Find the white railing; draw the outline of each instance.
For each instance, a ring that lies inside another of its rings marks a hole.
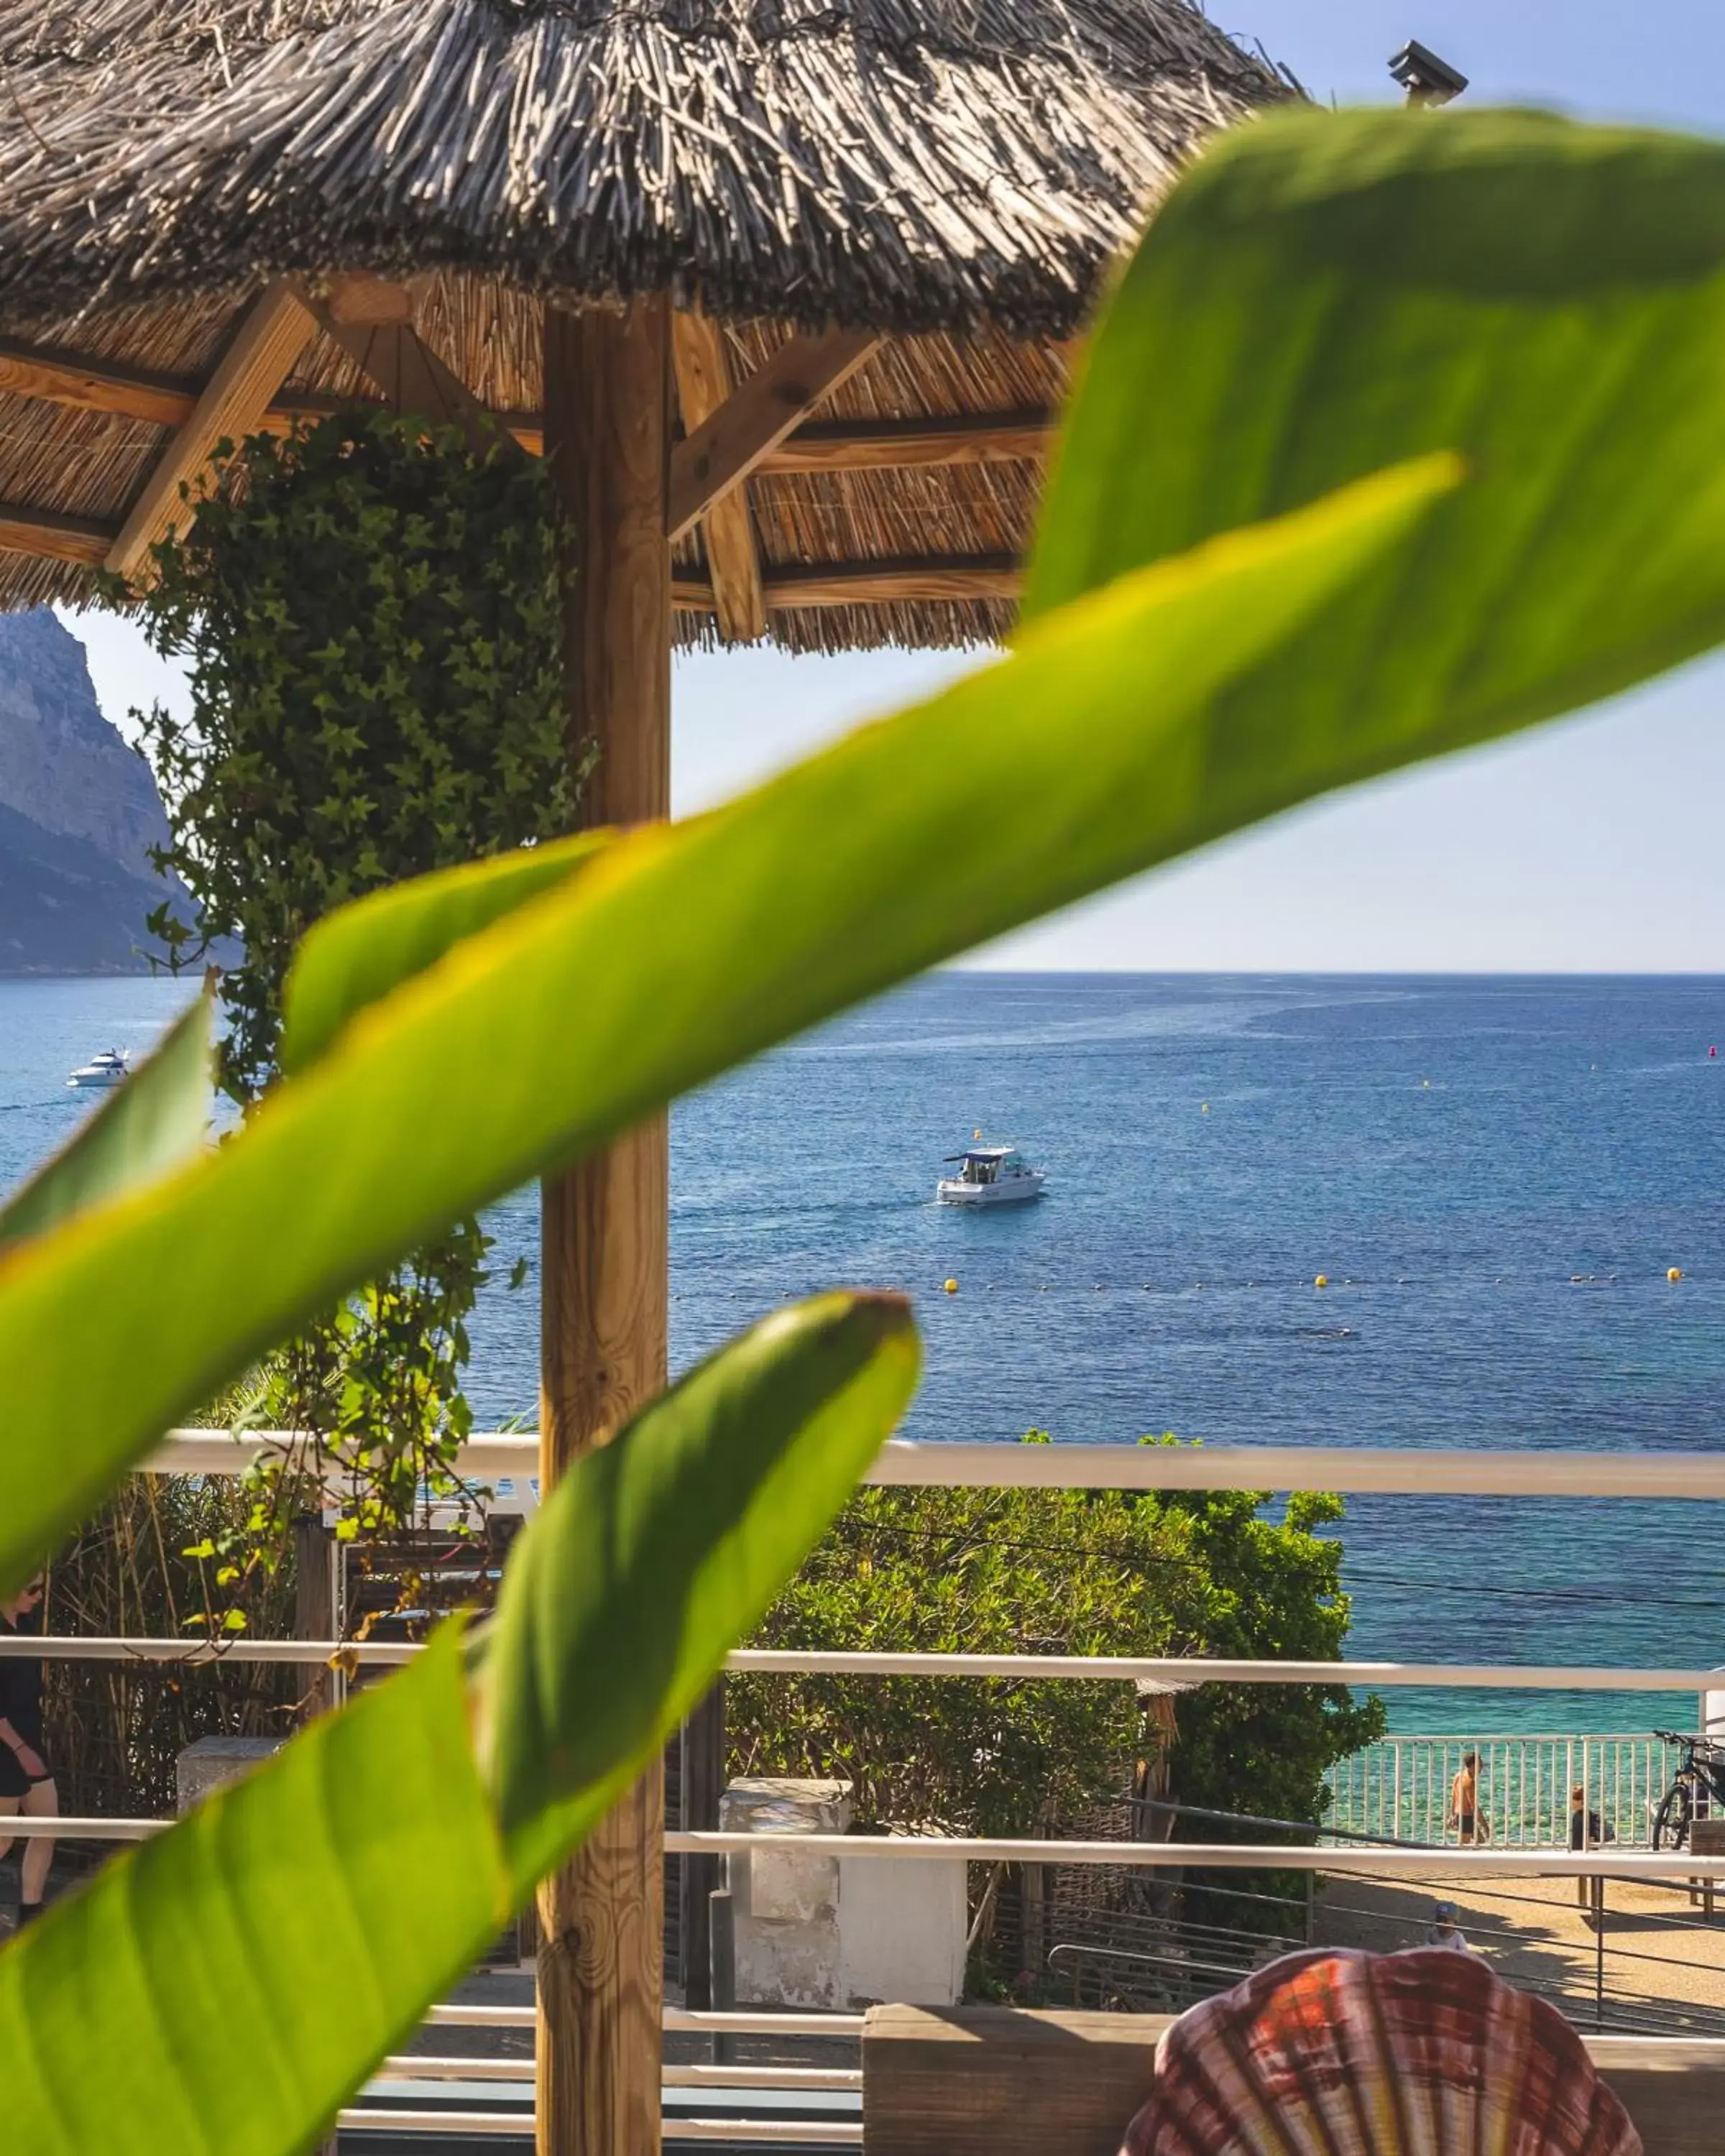
[[[1678,1755],[1661,1738],[1646,1733],[1573,1735],[1390,1736],[1336,1763],[1327,1777],[1333,1797],[1323,1822],[1334,1834],[1375,1835],[1430,1844],[1456,1844],[1461,1837],[1449,1814],[1450,1786],[1467,1753],[1479,1758],[1478,1809],[1495,1847],[1559,1850],[1569,1845],[1572,1789],[1585,1787],[1588,1807],[1611,1832],[1613,1847],[1621,1851],[1650,1848],[1655,1810],[1671,1784]]]
[[[1686,1883],[1702,1876],[1725,1879],[1725,1857],[1648,1851],[1647,1820],[1674,1763],[1652,1738],[1390,1738],[1337,1767],[1331,1828],[1433,1845],[1424,1848],[1019,1840],[909,1835],[870,1840],[799,1835],[798,1851],[901,1861],[959,1857],[975,1861],[1318,1872],[1414,1879],[1589,1876]],[[1147,1490],[1254,1490],[1693,1500],[1725,1499],[1725,1455],[1301,1447],[930,1445],[895,1441],[884,1448],[866,1480],[884,1486]],[[1710,1668],[1285,1662],[1206,1659],[742,1651],[728,1658],[732,1670],[1130,1681],[1347,1684],[1384,1687],[1700,1693],[1721,1681]],[[94,1659],[384,1665],[408,1661],[418,1650],[397,1643],[88,1639],[0,1642],[0,1652]],[[502,1435],[476,1437],[462,1449],[457,1471],[490,1491],[492,1510],[530,1512],[538,1502],[536,1438]],[[145,1472],[207,1474],[241,1472],[260,1455],[294,1450],[291,1434],[176,1432],[145,1462]],[[666,2138],[858,2145],[863,2127],[853,2119],[666,2118]],[[346,2111],[343,2125],[439,2133],[531,2133],[532,2112],[403,2108]],[[672,2087],[857,2090],[852,2070],[712,2066],[673,2069]],[[859,2036],[860,2016],[671,2013],[667,2029]],[[1493,1826],[1490,1845],[1461,1850],[1444,1826],[1450,1783],[1465,1749],[1482,1755],[1481,1807]],[[384,2073],[406,2100],[415,2080],[525,2081],[526,2065],[398,2056]],[[8,1819],[8,1832],[122,1840],[147,1837],[169,1821]],[[1568,1851],[1569,1790],[1579,1784],[1617,1836],[1609,1851]],[[759,1849],[757,1835],[682,1831],[665,1835],[666,1852],[726,1856]],[[438,2007],[429,2025],[529,2027],[533,2009]],[[1695,2045],[1652,2039],[1673,2064],[1687,2064]]]
[[[1544,1448],[1485,1450],[1427,1448],[1061,1444],[927,1443],[896,1440],[886,1443],[862,1480],[875,1486],[998,1488],[1322,1491],[1344,1494],[1366,1493],[1696,1500],[1725,1499],[1725,1454],[1580,1451]],[[292,1432],[254,1431],[240,1435],[196,1429],[175,1430],[141,1462],[143,1472],[182,1474],[239,1473],[262,1456],[294,1455],[301,1442]],[[490,1433],[473,1435],[458,1451],[454,1471],[478,1483],[513,1482],[516,1507],[531,1505],[537,1486],[538,1440],[533,1435]]]

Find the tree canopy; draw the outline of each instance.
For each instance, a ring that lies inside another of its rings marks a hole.
[[[1322,1661],[1340,1656],[1350,1620],[1338,1539],[1318,1532],[1342,1519],[1340,1498],[1297,1494],[1273,1517],[1269,1493],[861,1489],[775,1604],[749,1644],[762,1647],[943,1652],[1260,1656]],[[852,1782],[859,1820],[1003,1835],[1072,1822],[1122,1791],[1160,1734],[1129,1683],[749,1674],[726,1681],[732,1760],[738,1772],[843,1776]],[[1303,1820],[1320,1815],[1329,1765],[1382,1732],[1383,1707],[1328,1686],[1202,1686],[1178,1697],[1168,1759],[1170,1794],[1183,1803]]]

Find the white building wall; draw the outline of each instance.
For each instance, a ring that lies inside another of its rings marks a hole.
[[[795,1849],[798,1836],[846,1832],[852,1815],[847,1784],[774,1777],[735,1781],[723,1794],[720,1824],[724,1830],[761,1834],[762,1846],[728,1861],[735,1927],[737,2004],[832,2011],[885,2002],[931,2005],[955,2005],[962,1994],[968,1918],[966,1868],[958,1858],[893,1861],[871,1851],[875,1838],[857,1837],[857,1854],[836,1857]]]

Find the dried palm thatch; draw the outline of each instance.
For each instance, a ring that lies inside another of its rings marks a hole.
[[[794,326],[839,322],[892,333],[821,416],[895,418],[1045,408],[1063,388],[1063,356],[1105,270],[1187,155],[1212,130],[1293,92],[1288,81],[1213,28],[1191,0],[0,0],[0,332],[197,382],[208,375],[245,297],[265,275],[357,271],[416,280],[416,325],[472,389],[501,409],[539,405],[538,310],[547,298],[578,305],[662,291],[726,323],[737,376]],[[1010,563],[1024,545],[1038,469],[1034,462],[999,459],[922,468],[757,476],[750,492],[767,583],[798,564],[946,555]],[[157,427],[0,395],[0,500],[115,522],[164,439]],[[772,629],[797,649],[970,641],[998,634],[1008,609],[999,599],[804,608],[787,591]],[[74,562],[0,556],[0,603],[76,593],[83,572]],[[290,388],[351,394],[351,363],[317,346]],[[708,619],[691,604],[683,633],[700,636]],[[679,558],[699,582],[694,545]]]

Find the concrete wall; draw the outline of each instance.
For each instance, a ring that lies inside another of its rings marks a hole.
[[[962,1860],[892,1861],[870,1852],[873,1838],[857,1837],[855,1854],[838,1857],[795,1850],[798,1835],[846,1833],[852,1818],[847,1784],[791,1778],[753,1778],[731,1784],[721,1802],[721,1828],[757,1834],[773,1844],[729,1859],[737,1947],[737,2003],[835,2010],[885,2000],[923,2005],[952,2005],[961,1995],[968,1917],[965,1867]]]

